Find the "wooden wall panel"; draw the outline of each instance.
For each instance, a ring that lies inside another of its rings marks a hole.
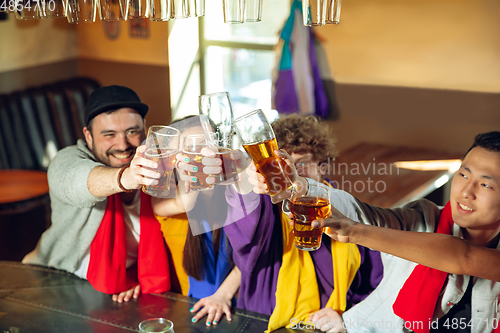
[[[169,124],[171,117],[169,83],[169,66],[148,65],[133,63],[125,63],[81,58],[79,62],[79,75],[93,77],[103,85],[112,85],[114,84],[127,86],[136,91],[143,102],[149,105],[150,109],[146,118],[147,126],[155,124]]]

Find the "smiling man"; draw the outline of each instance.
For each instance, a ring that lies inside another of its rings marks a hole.
[[[144,118],[149,107],[142,103],[134,91],[124,86],[108,86],[95,90],[90,96],[85,112],[86,125],[83,129],[85,141],[79,139],[76,145],[62,149],[50,164],[48,171],[48,179],[52,212],[50,228],[43,234],[36,248],[24,258],[23,263],[43,265],[65,270],[89,281],[96,290],[112,295],[113,300],[121,302],[138,297],[140,293],[162,292],[170,289],[169,257],[159,225],[152,211],[151,198],[138,190],[144,185],[156,184],[160,174],[155,171],[157,163],[143,157],[141,144],[145,138]],[[172,199],[172,215],[183,211],[182,203]]]
[[[335,323],[349,332],[482,332],[487,333],[500,331],[498,324],[499,317],[500,281],[499,257],[500,243],[500,132],[490,132],[477,135],[452,181],[449,203],[444,207],[439,207],[426,200],[417,200],[397,209],[385,209],[368,205],[340,190],[331,190],[331,201],[334,206],[331,217],[312,223],[315,228],[329,227],[326,232],[336,241],[357,243],[392,255],[382,255],[384,265],[384,278],[375,291],[362,302],[343,314],[343,322]],[[265,191],[265,186],[258,174],[251,172],[251,182],[256,186],[253,190],[259,192]],[[304,180],[295,174],[294,180],[303,184]],[[422,264],[416,265],[408,260]]]
[[[488,247],[496,247],[500,237],[500,152],[493,150],[484,143],[485,136],[478,137],[476,145],[469,151],[453,180],[451,190],[450,201],[453,219],[454,223],[461,227],[464,239],[468,240],[477,245]],[[500,135],[497,134],[498,139],[500,142]],[[488,135],[493,137],[493,132]]]
[[[414,202],[398,211],[371,209],[365,204],[359,203],[365,216],[358,218],[364,222],[403,230],[426,231],[433,234],[405,232],[383,228],[366,227],[348,220],[338,212],[335,217],[320,223],[337,231],[331,235],[337,239],[340,234],[344,241],[355,242],[432,267],[418,266],[392,256],[384,257],[384,273],[391,272],[375,292],[374,298],[345,314],[343,319],[347,322],[361,316],[367,321],[377,318],[417,332],[498,332],[500,283],[500,271],[495,263],[500,261],[498,253],[500,246],[500,132],[490,132],[477,135],[473,144],[463,159],[461,167],[452,180],[449,204],[441,209],[421,201]]]

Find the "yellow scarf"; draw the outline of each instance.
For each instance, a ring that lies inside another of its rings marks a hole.
[[[282,212],[281,220],[283,235],[283,254],[282,263],[278,277],[276,295],[276,306],[269,320],[267,333],[284,326],[291,327],[299,321],[307,325],[310,314],[320,310],[320,295],[313,262],[309,252],[297,249],[294,244],[293,226],[289,226],[289,218]],[[325,307],[330,307],[341,314],[345,311],[347,292],[360,266],[360,254],[356,244],[342,243],[331,240],[331,246],[333,270],[334,289]],[[295,321],[291,322],[292,317]]]
[[[189,288],[189,283],[188,276],[183,267],[183,252],[189,225],[187,214],[183,213],[172,217],[166,217],[156,216],[161,226],[161,230],[163,234],[166,243],[171,253],[173,262],[181,289],[182,295],[187,295]]]

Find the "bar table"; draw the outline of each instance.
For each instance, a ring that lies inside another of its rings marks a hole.
[[[122,303],[113,302],[110,296],[97,291],[86,281],[66,272],[45,267],[25,264],[12,261],[0,261],[0,332],[17,333],[78,333],[82,332],[105,333],[137,332],[139,323],[147,318],[163,317],[173,321],[175,333],[192,332],[230,333],[245,332],[264,332],[267,328],[268,316],[245,310],[233,308],[233,319],[230,323],[224,317],[217,326],[206,327],[204,319],[196,323],[191,322],[192,314],[188,311],[198,300],[171,292],[159,294],[143,294],[137,299]],[[292,333],[298,330],[282,328],[274,332],[281,333]]]

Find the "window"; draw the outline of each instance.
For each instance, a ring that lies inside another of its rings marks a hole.
[[[206,2],[205,17],[197,20],[198,34],[196,59],[189,66],[180,64],[192,58],[186,50],[189,46],[175,47],[175,26],[180,22],[174,22],[169,39],[169,46],[171,77],[173,118],[179,118],[186,115],[198,113],[197,99],[200,94],[224,91],[229,91],[236,116],[261,107],[272,119],[276,115],[271,110],[271,77],[275,61],[274,47],[279,39],[279,34],[289,14],[290,8],[290,0],[273,0],[263,1],[263,8],[262,21],[254,23],[248,22],[241,24],[227,24],[223,22],[222,0]],[[186,37],[179,38],[179,45],[186,45]],[[199,88],[195,87],[193,81],[199,81]],[[178,29],[185,32],[193,30],[185,28]],[[178,71],[183,72],[175,78]],[[190,19],[176,21],[190,21]]]

